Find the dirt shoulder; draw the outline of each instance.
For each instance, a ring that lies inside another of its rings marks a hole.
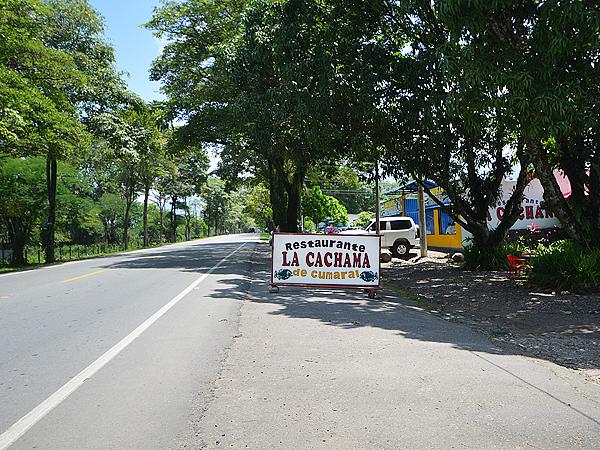
[[[548,362],[524,358],[493,343],[480,333],[463,326],[441,320],[415,307],[413,302],[390,290],[384,290],[376,300],[371,300],[360,290],[331,290],[285,286],[277,293],[269,292],[270,264],[270,246],[259,244],[251,262],[252,270],[237,293],[243,302],[238,330],[215,382],[210,402],[204,403],[192,420],[193,426],[190,448],[283,449],[512,448],[593,448],[598,441],[600,386],[586,382],[577,373]]]
[[[600,294],[581,295],[565,292],[541,292],[508,279],[506,272],[470,272],[462,270],[456,264],[450,263],[444,255],[434,253],[434,257],[420,259],[416,257],[408,261],[395,260],[381,268],[384,283],[418,302],[421,307],[446,319],[466,323],[490,336],[495,342],[514,347],[525,355],[546,359],[566,367],[583,370],[588,378],[600,382]]]

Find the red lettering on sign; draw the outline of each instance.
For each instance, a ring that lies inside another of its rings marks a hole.
[[[370,261],[367,254],[365,253],[364,257],[363,266],[361,267],[366,268],[371,268]]]
[[[533,206],[526,206],[525,209],[525,215],[526,219],[534,219]]]
[[[536,209],[535,219],[542,219],[544,218],[544,214],[543,210],[539,205]]]
[[[291,262],[287,260],[287,251],[283,251],[282,254],[283,259],[282,266],[299,266],[299,261],[298,256],[296,252],[294,252]]]
[[[339,252],[336,252],[334,255],[334,267],[341,267],[342,265],[342,256],[343,254]]]
[[[315,267],[321,267],[323,266],[322,257],[321,253],[317,253],[315,261]]]
[[[312,267],[314,264],[314,253],[312,252],[308,252],[306,256],[306,264],[310,267]]]
[[[349,254],[346,254],[345,257],[344,263],[344,267],[352,267],[352,262]]]
[[[504,208],[502,207],[498,207],[496,210],[496,214],[498,219],[501,221],[503,220],[504,212]]]
[[[326,267],[331,267],[332,263],[332,256],[333,256],[331,252],[327,252],[324,256],[324,263]]]

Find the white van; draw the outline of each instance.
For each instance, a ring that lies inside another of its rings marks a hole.
[[[408,258],[411,248],[419,246],[419,231],[412,218],[408,217],[385,217],[380,218],[381,244],[382,248],[389,248],[393,256],[400,258]],[[364,229],[343,231],[339,234],[376,234],[376,222],[374,218]]]

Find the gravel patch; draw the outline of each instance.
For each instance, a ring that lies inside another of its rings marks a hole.
[[[395,260],[382,268],[384,283],[418,302],[419,306],[446,319],[465,323],[488,335],[493,341],[513,347],[525,355],[546,359],[566,367],[583,371],[587,378],[600,383],[600,294],[576,294],[568,292],[544,292],[526,285],[522,282],[509,279],[506,272],[471,272],[462,270],[458,265],[451,263],[445,255],[434,252],[431,258],[416,258],[406,261]]]

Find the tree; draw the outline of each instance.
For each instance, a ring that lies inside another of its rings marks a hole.
[[[269,189],[262,183],[257,183],[247,193],[244,199],[245,209],[245,213],[254,219],[259,227],[262,229],[274,229],[272,218],[273,214],[269,199]]]
[[[0,115],[0,131],[3,135],[0,144],[7,147],[7,151],[23,156],[42,155],[46,157],[47,202],[47,218],[42,235],[47,263],[54,261],[54,239],[56,223],[56,208],[58,159],[68,159],[88,143],[89,137],[82,122],[93,112],[95,106],[109,98],[120,83],[112,65],[114,61],[112,50],[103,40],[103,28],[101,19],[85,0],[7,0],[0,7],[4,20],[0,20],[0,34],[8,37],[0,46],[0,77],[3,81],[0,95],[7,106]]]
[[[190,197],[200,194],[207,179],[207,171],[209,163],[208,157],[202,146],[189,143],[182,139],[177,130],[169,135],[166,151],[170,159],[167,165],[167,170],[160,182],[162,190],[169,196],[171,209],[170,224],[170,238],[172,242],[176,242],[178,221],[177,210],[183,210],[186,227],[186,239],[190,239],[191,227],[191,216],[189,202]]]
[[[31,158],[25,159],[12,158],[0,163],[0,221],[7,230],[10,244],[13,251],[12,258],[13,264],[22,265],[27,263],[24,257],[25,246],[29,243],[34,226],[39,223],[45,210],[44,196],[46,187],[44,180],[45,162],[39,158]]]
[[[154,106],[139,102],[137,108],[128,111],[125,119],[128,124],[139,132],[136,144],[139,159],[138,166],[138,170],[141,187],[144,196],[143,205],[143,247],[149,246],[148,221],[148,207],[150,195],[150,191],[157,179],[164,171],[164,162],[166,157],[165,142],[167,138],[161,131],[164,125],[159,118],[159,110]]]
[[[99,209],[98,214],[104,226],[104,239],[107,244],[116,244],[119,242],[118,235],[118,230],[123,211],[125,207],[123,199],[119,195],[112,193],[104,193],[99,200]]]
[[[297,1],[275,2],[265,1],[254,2],[192,2],[170,3],[158,10],[149,25],[159,37],[169,40],[164,52],[154,64],[152,72],[153,79],[162,80],[176,112],[188,120],[185,128],[190,139],[221,145],[223,166],[220,175],[251,173],[267,180],[274,223],[284,230],[297,231],[304,180],[311,165],[332,158],[342,147],[340,129],[329,121],[330,116],[343,113],[341,106],[331,95],[339,81],[333,73],[335,66],[329,47],[324,44],[323,34],[332,35],[328,27],[327,7],[318,3]]]
[[[600,97],[598,54],[600,50],[600,5],[596,2],[579,1],[567,2],[495,2],[454,0],[445,4],[441,10],[443,19],[452,33],[453,39],[460,40],[467,50],[469,57],[468,63],[462,63],[465,77],[477,84],[486,84],[502,93],[507,112],[526,142],[526,149],[534,164],[536,174],[543,186],[545,205],[555,213],[570,236],[587,248],[597,248],[599,244],[597,236],[600,231],[600,144],[598,132],[600,113],[598,101]],[[570,183],[571,193],[567,198],[563,194],[554,173],[559,168]]]
[[[119,113],[106,112],[98,115],[95,120],[96,133],[107,141],[98,156],[110,164],[103,167],[113,169],[113,176],[118,186],[118,191],[124,201],[122,240],[123,249],[127,249],[129,244],[130,212],[133,204],[141,188],[140,165],[142,159],[141,155],[146,145],[148,130],[136,126],[133,122],[131,114],[126,110]]]
[[[163,245],[164,239],[164,214],[169,196],[170,177],[169,176],[169,163],[167,160],[163,165],[161,174],[156,178],[152,200],[159,210],[159,243]]]
[[[310,218],[314,222],[318,224],[327,220],[331,220],[338,224],[348,224],[348,216],[346,208],[335,198],[330,196],[324,195],[319,187],[317,186],[309,190],[307,190],[303,198],[302,210],[304,215]]]
[[[306,177],[309,185],[318,185],[326,194],[338,199],[343,206],[347,209],[348,213],[356,214],[367,209],[374,208],[375,202],[374,188],[364,181],[362,181],[356,171],[352,169],[349,164],[340,165],[336,162],[332,164],[315,164]]]
[[[375,214],[371,212],[367,211],[363,211],[358,214],[358,215],[357,219],[353,222],[352,226],[355,228],[362,228],[366,226],[371,220],[375,218]]]
[[[43,42],[49,47],[65,54],[72,61],[73,71],[70,78],[54,80],[49,86],[53,96],[70,109],[73,118],[82,122],[92,113],[96,107],[111,99],[121,87],[121,82],[114,68],[114,56],[112,48],[105,42],[102,18],[85,0],[44,0],[49,12],[43,23]],[[46,174],[48,189],[48,217],[43,236],[45,244],[46,262],[54,262],[54,239],[56,215],[56,197],[57,159],[69,157],[79,146],[87,144],[81,138],[84,134],[72,145],[61,145],[61,141],[51,143],[46,152],[47,163]]]
[[[208,235],[211,236],[211,228],[215,234],[225,231],[225,224],[226,218],[229,212],[229,197],[225,190],[225,183],[221,179],[210,177],[203,189],[202,195],[205,205],[203,215],[208,228]]]
[[[456,221],[473,234],[475,245],[489,254],[501,244],[508,230],[520,215],[522,194],[530,175],[529,160],[524,137],[516,127],[504,104],[501,91],[491,85],[474,83],[464,77],[463,66],[468,64],[469,52],[460,39],[454,38],[448,26],[441,20],[437,2],[430,3],[418,1],[392,2],[367,2],[348,11],[338,10],[344,40],[353,35],[349,25],[355,23],[357,13],[365,16],[364,26],[353,33],[357,40],[349,42],[350,56],[358,55],[356,64],[341,58],[346,64],[340,66],[341,78],[354,88],[352,93],[341,90],[339,94],[356,104],[350,97],[354,95],[362,101],[338,122],[355,136],[355,140],[369,144],[374,158],[381,158],[386,173],[399,177],[408,175],[422,181],[430,178],[443,188],[450,201],[450,205],[428,192]],[[487,209],[499,199],[502,179],[514,173],[517,180],[516,187],[507,204],[504,221],[494,229],[488,228]],[[359,42],[360,49],[354,48],[352,42]]]

